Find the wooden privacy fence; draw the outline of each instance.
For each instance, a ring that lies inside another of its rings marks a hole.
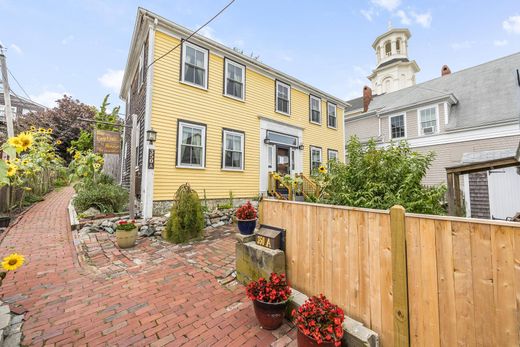
[[[264,199],[260,204],[261,223],[282,227],[287,230],[286,241],[287,275],[292,286],[308,295],[322,293],[344,309],[347,314],[378,333],[383,346],[411,345],[416,346],[518,346],[520,329],[520,226],[506,222],[412,214],[405,214],[397,208],[390,211],[374,210]]]

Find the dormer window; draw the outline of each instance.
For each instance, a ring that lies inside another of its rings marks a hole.
[[[276,81],[276,111],[283,114],[290,115],[290,87],[289,85],[279,81]]]
[[[208,56],[208,51],[202,48],[185,41],[183,44],[182,67],[182,76],[181,80],[186,83],[202,88],[207,89],[207,78]]]

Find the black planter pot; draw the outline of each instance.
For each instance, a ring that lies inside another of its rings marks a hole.
[[[256,225],[256,219],[251,219],[253,220],[237,220],[237,223],[240,234],[245,235],[252,235],[255,229]]]
[[[256,300],[253,303],[255,314],[262,328],[268,330],[274,330],[278,328],[282,325],[285,314],[287,303],[286,301],[279,303],[269,303]]]
[[[7,216],[0,216],[0,228],[4,228],[8,227],[11,219],[11,217]]]

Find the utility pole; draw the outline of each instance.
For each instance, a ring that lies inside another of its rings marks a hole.
[[[8,72],[6,62],[6,58],[4,54],[4,48],[0,44],[0,61],[2,77],[3,88],[4,98],[4,110],[5,118],[7,126],[7,137],[13,137],[14,135],[13,118],[11,105],[10,94],[10,89],[8,81]]]

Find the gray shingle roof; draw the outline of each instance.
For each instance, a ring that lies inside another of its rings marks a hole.
[[[381,95],[376,98],[370,103],[368,112],[379,110],[382,115],[387,110],[401,108],[405,109],[410,105],[418,104],[436,98],[454,96],[459,102],[452,106],[450,112],[449,123],[446,128],[450,130],[481,126],[520,120],[520,88],[516,70],[520,68],[520,52],[511,55],[473,67],[393,92]]]
[[[359,98],[352,99],[347,101],[347,103],[351,105],[350,107],[346,108],[346,110],[347,112],[363,108],[363,97],[357,97]]]

